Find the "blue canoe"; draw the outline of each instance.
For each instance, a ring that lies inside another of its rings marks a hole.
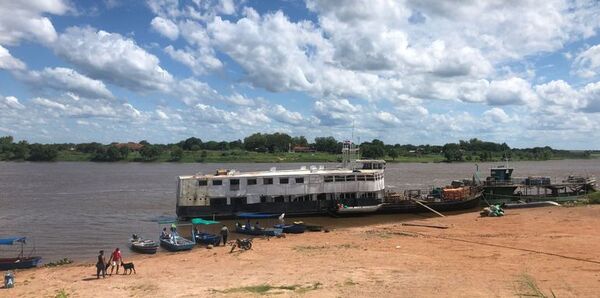
[[[17,258],[0,258],[0,270],[4,270],[23,269],[36,267],[41,260],[41,256],[33,256],[25,257],[23,254],[23,247],[26,242],[26,237],[11,237],[7,238],[0,238],[0,245],[10,245],[21,244],[21,250]]]
[[[283,229],[281,230],[285,233],[291,233],[295,234],[304,233],[306,230],[306,225],[302,224],[297,224],[287,225],[281,224],[277,224],[273,226],[276,228]]]
[[[253,227],[246,229],[246,225],[238,225],[240,226],[236,226],[236,233],[249,235],[260,236],[264,235],[265,236],[278,236],[282,234],[283,230],[280,228],[259,228],[257,229]]]
[[[174,239],[168,238],[170,239],[160,239],[160,246],[165,249],[172,252],[190,250],[194,247],[195,244],[196,243],[180,236],[175,236]]]
[[[221,240],[221,236],[213,234],[202,232],[198,233],[197,232],[194,236],[195,238],[196,244],[211,245],[217,246],[220,244]]]
[[[279,214],[269,213],[253,213],[239,212],[235,214],[237,217],[247,219],[255,219],[274,218],[280,216]]]
[[[191,223],[194,227],[192,231],[194,239],[196,244],[207,245],[211,245],[218,246],[221,241],[221,236],[219,235],[209,233],[205,232],[195,232],[195,227],[201,224],[205,226],[219,224],[219,221],[205,220],[201,218],[192,218]]]

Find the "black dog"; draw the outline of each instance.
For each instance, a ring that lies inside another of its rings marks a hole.
[[[133,263],[131,262],[129,263],[123,263],[121,264],[124,270],[124,274],[127,274],[127,270],[129,270],[129,274],[131,274],[132,270],[136,275],[135,267]]]

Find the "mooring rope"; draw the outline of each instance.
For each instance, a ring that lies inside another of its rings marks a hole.
[[[546,255],[563,258],[573,260],[592,263],[596,264],[600,264],[600,261],[598,261],[587,259],[569,256],[553,253],[535,250],[523,248],[513,247],[499,244],[495,244],[475,241],[456,238],[442,236],[438,236],[430,235],[419,233],[414,233],[421,236],[426,237],[436,238],[456,241],[482,245],[496,247],[534,253]]]

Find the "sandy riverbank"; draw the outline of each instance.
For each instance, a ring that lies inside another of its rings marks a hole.
[[[129,260],[135,263],[138,274],[114,276],[96,280],[93,264],[75,264],[53,268],[42,268],[17,272],[16,287],[12,289],[0,289],[0,297],[53,297],[62,292],[71,297],[191,297],[224,296],[231,297],[257,295],[265,291],[269,295],[319,297],[386,297],[473,296],[500,297],[535,294],[535,288],[549,296],[553,293],[558,297],[596,297],[600,291],[600,255],[597,248],[600,244],[600,205],[566,208],[548,208],[509,210],[504,218],[479,218],[477,213],[468,213],[442,218],[430,218],[417,221],[424,223],[448,225],[447,229],[402,226],[399,222],[337,229],[328,233],[310,233],[291,235],[284,239],[256,239],[252,251],[229,254],[229,248],[220,247],[211,250],[198,248],[186,253],[162,253],[152,256],[138,256]]]

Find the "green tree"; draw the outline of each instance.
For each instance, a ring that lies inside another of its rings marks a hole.
[[[197,151],[201,149],[202,145],[202,140],[198,138],[194,137],[192,137],[180,142],[178,145],[184,150],[193,151]]]
[[[388,151],[388,155],[394,160],[399,157],[399,153],[398,150],[394,149],[392,149]]]
[[[13,148],[13,155],[12,159],[20,160],[24,160],[28,158],[29,152],[29,146],[27,142],[28,141],[19,141]]]
[[[321,152],[338,153],[338,143],[334,137],[332,136],[328,136],[330,137],[319,137],[315,138],[315,148],[316,150]]]
[[[265,149],[266,147],[266,136],[260,133],[256,133],[244,138],[244,148],[249,151],[260,151],[260,149]]]
[[[29,156],[26,160],[35,161],[51,161],[55,160],[58,155],[58,150],[52,145],[33,144],[31,145],[30,146],[30,152]]]
[[[161,151],[160,147],[155,145],[146,145],[140,150],[140,154],[143,160],[146,161],[152,161],[158,159],[158,158],[162,152]]]
[[[179,161],[182,159],[183,155],[183,149],[177,146],[173,146],[171,149],[170,154],[171,161]]]

